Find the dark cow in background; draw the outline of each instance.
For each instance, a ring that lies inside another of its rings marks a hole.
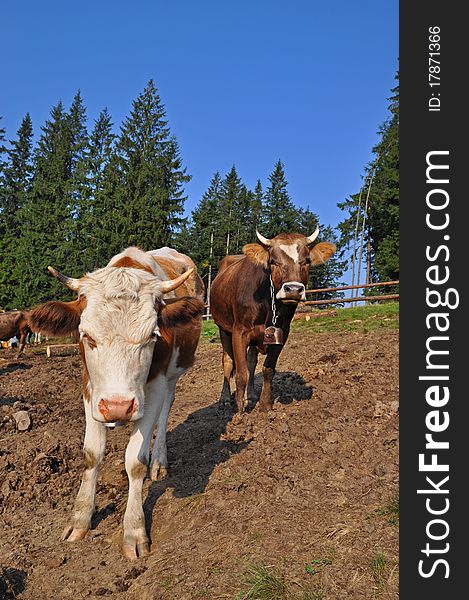
[[[165,476],[167,467],[166,432],[168,418],[178,379],[193,363],[202,323],[204,285],[190,259],[168,248],[146,253],[138,248],[129,248],[109,261],[107,266],[77,279],[64,276],[50,266],[49,271],[65,285],[79,294],[73,302],[48,302],[30,311],[31,322],[41,331],[53,334],[64,334],[79,330],[83,369],[83,396],[86,420],[84,447],[85,468],[71,518],[63,533],[63,540],[74,541],[82,539],[89,530],[95,505],[95,494],[99,467],[104,457],[107,430],[120,424],[131,423],[130,437],[125,454],[125,466],[129,481],[128,501],[124,516],[123,554],[129,558],[149,555],[149,541],[146,533],[142,503],[142,485],[149,466],[151,479]],[[150,447],[155,426],[157,430],[150,463]]]
[[[0,313],[0,341],[7,341],[16,335],[19,339],[19,342],[17,356],[18,356],[23,352],[28,334],[33,333],[28,318],[28,311],[8,311],[10,312]]]
[[[220,402],[225,405],[231,401],[230,379],[234,370],[236,386],[235,400],[238,412],[244,412],[246,386],[249,401],[255,401],[254,384],[254,375],[259,352],[266,355],[263,370],[263,384],[260,399],[260,409],[266,411],[272,407],[271,385],[279,355],[289,335],[290,324],[299,301],[306,300],[305,291],[310,267],[325,263],[335,252],[337,246],[328,242],[314,243],[319,232],[318,228],[310,237],[294,233],[283,233],[269,240],[257,232],[259,243],[245,244],[242,255],[228,256],[221,261],[219,271],[212,284],[210,296],[210,305],[213,318],[219,328],[223,349],[224,382]]]

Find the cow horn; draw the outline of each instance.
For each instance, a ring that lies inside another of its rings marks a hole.
[[[172,280],[167,280],[160,283],[160,288],[162,293],[164,294],[168,293],[172,291],[184,283],[193,272],[195,268],[191,268],[178,277]]]
[[[260,242],[265,246],[270,246],[270,240],[261,235],[257,229],[256,227],[256,234]]]
[[[307,237],[308,243],[308,245],[313,243],[315,241],[319,234],[319,227],[317,226],[315,231],[314,232],[311,236]]]
[[[74,291],[78,291],[80,286],[80,280],[78,279],[67,277],[62,274],[52,266],[48,266],[48,271],[64,285],[68,288]]]

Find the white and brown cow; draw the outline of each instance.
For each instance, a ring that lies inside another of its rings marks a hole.
[[[48,302],[32,310],[29,316],[36,329],[55,335],[79,330],[83,368],[83,395],[86,419],[84,446],[85,468],[71,519],[63,533],[63,539],[73,541],[82,539],[89,529],[95,505],[95,492],[99,466],[104,456],[107,429],[118,424],[133,422],[125,457],[125,466],[129,481],[128,501],[124,517],[123,553],[127,558],[149,555],[149,541],[146,533],[142,503],[142,485],[149,466],[152,480],[163,476],[167,473],[166,434],[167,422],[178,378],[192,365],[200,334],[204,287],[191,259],[169,249],[149,253],[133,247],[112,258],[107,266],[77,279],[67,278],[49,266],[51,273],[68,287],[78,292],[77,300],[70,302]],[[157,433],[150,462],[150,446],[155,426]]]

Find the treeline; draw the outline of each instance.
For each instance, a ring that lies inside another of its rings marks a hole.
[[[172,243],[174,232],[183,222],[184,201],[183,186],[189,180],[180,158],[176,139],[172,136],[165,117],[165,110],[154,84],[151,80],[134,102],[130,114],[121,125],[119,135],[113,134],[113,123],[107,110],[103,110],[89,133],[87,129],[87,115],[81,95],[77,93],[68,111],[61,102],[52,108],[49,118],[42,128],[37,144],[33,144],[33,131],[29,114],[24,118],[16,138],[4,152],[0,201],[0,306],[5,308],[24,307],[64,294],[61,287],[48,276],[47,266],[51,264],[74,276],[104,265],[113,255],[131,244],[148,249]]]
[[[282,164],[278,162],[269,180],[270,184],[264,194],[259,181],[254,190],[248,190],[234,167],[223,177],[217,173],[189,219],[184,218],[184,184],[191,179],[181,161],[177,142],[169,128],[164,107],[154,82],[150,81],[134,102],[117,135],[110,114],[104,109],[88,132],[85,106],[80,93],[76,94],[68,111],[61,102],[54,106],[35,143],[31,118],[26,114],[14,140],[7,143],[1,130],[0,245],[0,307],[6,309],[27,307],[53,297],[67,297],[67,293],[48,275],[47,266],[51,264],[71,275],[76,276],[105,265],[114,254],[133,244],[148,250],[169,245],[192,256],[206,279],[211,266],[213,276],[224,254],[241,252],[244,244],[255,240],[256,226],[268,237],[282,231],[303,231],[309,235],[316,227],[317,217],[308,210],[296,208],[289,197]],[[335,282],[342,272],[339,262],[321,270],[317,276],[322,283]],[[331,228],[322,228],[322,236],[334,237]]]
[[[352,275],[352,282],[372,282],[399,280],[399,85],[391,90],[392,96],[388,99],[389,118],[379,127],[379,142],[372,150],[373,158],[365,169],[362,189],[337,205],[343,210],[348,212],[348,216],[338,225],[342,251],[349,251],[349,259]],[[393,287],[388,289],[389,294],[399,291]]]
[[[189,221],[175,238],[175,248],[189,254],[197,264],[200,273],[207,283],[215,276],[219,262],[227,254],[240,254],[245,243],[257,241],[256,228],[266,237],[273,237],[281,232],[297,232],[310,235],[319,224],[320,230],[319,240],[337,241],[336,235],[332,227],[320,223],[318,216],[308,209],[296,208],[289,195],[283,165],[279,159],[268,179],[269,184],[265,192],[259,179],[253,191],[249,190],[238,175],[235,165],[224,177],[217,171],[213,176],[209,187],[193,212]],[[344,270],[345,262],[334,257],[330,261],[312,272],[310,284],[316,287],[326,287],[335,285],[339,280]]]
[[[340,235],[307,208],[299,208],[290,198],[283,165],[280,160],[274,166],[264,190],[259,179],[253,190],[247,187],[234,166],[226,173],[215,172],[208,187],[189,217],[185,217],[185,184],[191,179],[181,159],[177,141],[168,124],[165,109],[154,82],[150,80],[143,91],[132,104],[132,109],[117,130],[108,111],[104,109],[89,130],[87,114],[81,94],[77,92],[68,110],[61,101],[51,109],[49,118],[34,137],[30,115],[25,116],[15,138],[9,141],[0,121],[0,309],[24,308],[51,298],[71,297],[47,272],[47,265],[54,265],[68,275],[77,276],[105,265],[113,255],[132,244],[148,250],[168,245],[192,256],[206,282],[215,275],[220,259],[227,254],[241,253],[244,243],[256,241],[256,227],[267,238],[283,231],[295,231],[310,235],[319,223],[320,239],[338,242],[343,251],[315,272],[311,286],[326,287],[340,284],[346,264],[355,216],[364,214],[362,208],[355,194],[341,206],[351,214],[339,227]],[[397,234],[395,218],[377,220],[367,222],[368,258],[373,278],[395,276],[395,272],[382,268],[388,255],[395,261],[393,244],[387,240],[385,253],[380,253],[382,235],[392,241]],[[380,186],[375,184],[372,203],[376,214],[386,214],[387,205],[395,205],[394,187],[390,194],[386,181],[391,177],[383,167]],[[380,166],[399,152],[386,122],[380,133],[387,150],[380,154]]]

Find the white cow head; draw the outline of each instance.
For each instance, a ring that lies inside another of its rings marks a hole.
[[[105,423],[135,421],[143,417],[145,400],[144,389],[155,352],[155,345],[158,339],[160,321],[165,322],[165,303],[162,296],[179,287],[192,274],[192,269],[171,280],[161,278],[161,269],[148,254],[136,248],[132,248],[113,258],[106,267],[77,279],[66,277],[51,267],[50,272],[65,285],[79,294],[75,302],[48,302],[32,311],[32,319],[39,331],[61,334],[78,330],[80,338],[80,346],[84,367],[83,393],[86,401],[90,401],[93,419]],[[180,309],[185,315],[179,314],[177,301],[171,305],[170,320],[187,319],[201,312],[202,303],[194,299],[182,299]]]

